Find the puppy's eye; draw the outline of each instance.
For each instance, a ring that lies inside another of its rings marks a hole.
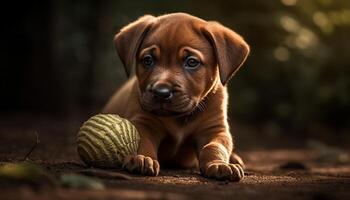
[[[185,61],[184,66],[187,69],[196,69],[200,64],[200,62],[196,57],[190,56],[188,57],[187,57]]]
[[[152,56],[150,55],[146,55],[142,60],[143,65],[147,68],[153,67],[154,65],[154,60]]]

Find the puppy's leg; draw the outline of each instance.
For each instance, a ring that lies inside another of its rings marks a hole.
[[[245,168],[245,166],[243,161],[240,156],[239,157],[236,153],[232,152],[230,156],[230,158],[229,162],[233,164],[239,164],[244,170]]]
[[[139,149],[138,150],[137,155],[130,155],[126,157],[124,161],[123,166],[126,170],[132,173],[152,176],[156,176],[159,174],[160,168],[159,163],[157,160],[157,151],[159,144],[159,139],[157,139],[157,136],[150,134],[151,130],[145,127],[139,126],[138,127],[136,123],[135,125],[139,131],[140,137]]]
[[[228,133],[222,132],[223,133],[213,134],[205,139],[202,138],[199,142],[199,159],[200,169],[203,175],[207,177],[222,180],[240,181],[244,177],[244,173],[241,165],[234,163],[230,163],[230,158],[232,150],[232,139]]]

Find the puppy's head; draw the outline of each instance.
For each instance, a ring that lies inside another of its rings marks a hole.
[[[210,91],[215,90],[218,84],[225,85],[227,82],[240,67],[245,60],[249,52],[249,47],[240,36],[233,31],[215,22],[208,22],[190,15],[181,13],[177,13],[155,17],[147,15],[130,24],[122,29],[115,37],[115,45],[118,53],[124,65],[128,77],[134,66],[139,85],[140,95],[140,103],[143,109],[150,112],[161,115],[175,115],[180,116],[189,114],[194,111]]]

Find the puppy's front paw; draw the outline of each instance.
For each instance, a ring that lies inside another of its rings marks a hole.
[[[123,164],[123,168],[132,173],[146,175],[153,176],[157,176],[159,173],[160,167],[158,161],[146,156],[140,155],[132,155],[126,157]]]
[[[202,170],[203,175],[209,178],[213,178],[221,180],[239,181],[244,178],[244,173],[242,167],[238,164],[234,164],[217,161],[213,161],[215,162],[211,162],[205,166]]]

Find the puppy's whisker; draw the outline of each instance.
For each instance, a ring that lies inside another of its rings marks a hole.
[[[190,115],[194,115],[201,112],[205,111],[206,107],[207,109],[206,102],[206,98],[203,99],[203,100],[198,103],[198,105],[194,108],[190,114]]]
[[[199,103],[201,111],[204,111],[206,108],[206,104],[204,100],[203,100]]]

